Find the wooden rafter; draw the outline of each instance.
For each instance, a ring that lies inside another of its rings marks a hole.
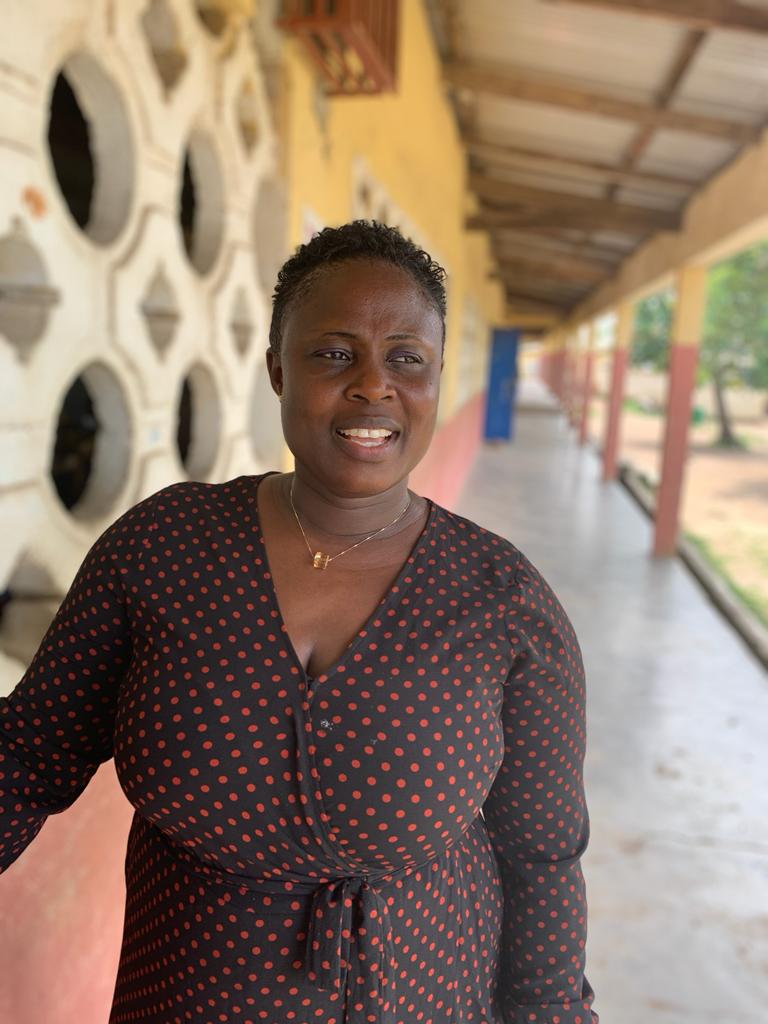
[[[656,229],[676,229],[680,222],[680,214],[674,211],[666,211],[571,194],[553,192],[491,179],[478,175],[470,175],[469,186],[481,200],[509,207],[505,209],[486,208],[477,215],[483,222],[504,225],[552,225],[559,228],[578,227],[593,230],[606,227],[638,232]]]
[[[532,169],[585,181],[609,184],[613,183],[650,191],[660,189],[686,193],[697,186],[698,182],[691,178],[640,171],[600,162],[578,159],[529,149],[517,146],[507,146],[482,142],[477,139],[469,138],[464,141],[469,154],[483,163],[518,169],[522,162],[527,165],[523,170]]]
[[[628,255],[628,251],[599,246],[593,243],[572,242],[564,238],[531,231],[516,231],[507,229],[496,233],[496,253],[499,258],[503,258],[505,254],[514,257],[518,255],[531,256],[535,259],[568,258],[572,260],[584,261],[604,268],[608,274]]]
[[[675,57],[655,98],[655,106],[659,109],[668,109],[683,79],[699,52],[706,38],[706,31],[692,31],[687,33]],[[642,125],[638,130],[624,153],[621,166],[624,171],[631,172],[653,139],[655,131],[651,125]],[[614,186],[608,190],[606,198],[613,199],[617,188]]]
[[[699,29],[727,29],[745,32],[768,33],[768,9],[726,0],[548,0],[549,3],[571,4],[630,14],[650,16],[680,22]]]
[[[661,229],[674,230],[679,226],[679,220],[675,220],[669,215],[665,215],[665,219],[651,223],[647,221],[643,224],[635,223],[631,225],[617,219],[616,214],[590,212],[586,209],[563,211],[553,207],[546,209],[521,209],[513,210],[483,209],[466,217],[465,226],[467,230],[484,230],[495,231],[506,228],[530,231],[540,228],[549,228],[565,230],[577,229],[584,232],[592,232],[596,230],[611,230],[631,231],[642,239],[650,232]]]
[[[570,309],[570,305],[551,302],[541,301],[526,294],[521,294],[507,288],[505,292],[506,301],[511,306],[521,311],[537,314],[552,315],[559,318],[565,316]]]
[[[497,259],[502,276],[506,277],[511,274],[528,274],[559,283],[580,286],[593,285],[605,280],[611,275],[611,269],[602,264],[593,264],[583,260],[569,260],[559,259],[543,260],[521,255],[516,257],[499,252],[497,247]]]
[[[510,271],[502,265],[498,275],[506,286],[514,288],[517,293],[530,295],[531,298],[566,302],[580,298],[590,290],[590,286],[582,284],[581,285],[558,281],[551,277],[539,276],[533,273],[528,273],[523,270],[516,273]]]
[[[445,78],[455,87],[519,100],[556,106],[568,110],[662,128],[711,136],[742,144],[754,138],[757,131],[756,126],[709,116],[659,108],[652,104],[634,102],[576,86],[559,78],[538,76],[522,70],[509,67],[454,60],[444,63]]]

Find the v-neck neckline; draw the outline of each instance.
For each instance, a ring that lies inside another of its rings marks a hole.
[[[373,624],[381,615],[394,593],[401,595],[408,586],[403,586],[405,579],[419,549],[424,543],[436,517],[437,505],[431,498],[424,496],[428,506],[428,513],[423,525],[394,580],[384,593],[369,616],[351,638],[337,660],[325,670],[312,677],[304,667],[291,638],[281,610],[264,536],[258,505],[258,489],[263,480],[270,475],[280,475],[278,471],[268,471],[263,474],[247,477],[253,484],[253,493],[251,501],[262,561],[264,566],[269,599],[279,624],[288,653],[301,674],[306,686],[308,700],[313,687],[334,675],[355,652],[359,644],[369,633]]]

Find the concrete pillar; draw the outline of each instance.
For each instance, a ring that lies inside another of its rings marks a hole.
[[[688,445],[688,435],[699,345],[706,300],[707,268],[703,266],[687,266],[679,270],[676,277],[676,301],[670,346],[667,404],[661,478],[657,500],[653,549],[654,556],[670,556],[675,553],[679,522],[679,513]]]
[[[555,393],[559,399],[561,406],[564,406],[565,396],[565,341],[561,336],[558,340],[558,346],[555,367]]]
[[[566,341],[565,332],[561,329],[556,332],[556,340],[555,361],[553,371],[553,390],[561,405],[564,409],[565,381],[565,363],[566,351],[565,347]]]
[[[592,386],[596,328],[596,323],[593,319],[586,329],[586,348],[582,354],[581,399],[579,418],[579,442],[582,446],[588,439],[588,423]]]
[[[579,388],[580,356],[578,345],[578,329],[568,334],[567,346],[566,401],[566,410],[569,422],[572,427],[576,429],[578,422]]]
[[[615,479],[617,471],[617,462],[619,446],[619,437],[626,371],[629,361],[634,323],[635,308],[632,302],[625,300],[618,305],[612,360],[611,382],[603,448],[602,469],[602,479],[606,481]]]

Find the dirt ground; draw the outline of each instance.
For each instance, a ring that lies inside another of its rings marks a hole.
[[[689,455],[685,475],[681,518],[684,530],[703,540],[737,586],[749,596],[754,608],[768,625],[768,420],[735,422],[734,433],[748,444],[745,451],[720,450],[712,446],[719,433],[714,419],[690,427]],[[624,409],[620,440],[620,457],[657,482],[660,477],[664,422],[662,416],[645,414]],[[595,397],[590,417],[590,437],[601,447],[605,418],[605,402]]]

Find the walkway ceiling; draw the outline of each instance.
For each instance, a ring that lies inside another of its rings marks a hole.
[[[768,0],[747,4],[719,0],[427,0],[469,165],[469,183],[477,202],[467,226],[488,229],[511,312],[550,314],[559,321],[598,286],[613,276],[624,259],[653,233],[678,229],[685,203],[705,182],[759,136],[768,115]]]

